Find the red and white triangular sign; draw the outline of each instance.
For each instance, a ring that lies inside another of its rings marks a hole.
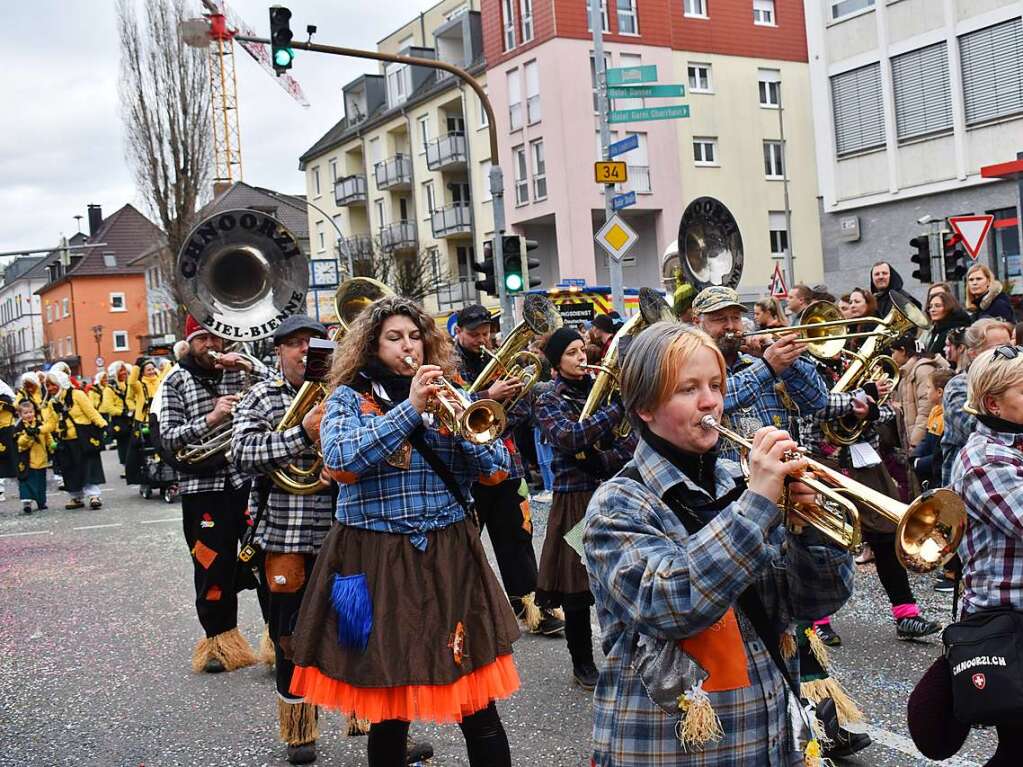
[[[977,260],[982,245],[992,225],[994,219],[993,215],[967,215],[951,217],[948,220],[953,229],[961,238],[962,243],[973,260]]]
[[[774,298],[787,299],[788,293],[783,274],[779,265],[777,262],[770,284],[770,295]]]

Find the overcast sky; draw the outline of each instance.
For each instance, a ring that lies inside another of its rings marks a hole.
[[[7,73],[0,80],[0,99],[5,117],[0,135],[0,251],[55,244],[62,233],[69,236],[77,231],[76,214],[85,216],[87,203],[101,203],[105,216],[129,201],[144,211],[125,160],[117,88],[119,57],[114,0],[36,0],[30,3],[4,2]],[[246,53],[236,46],[244,181],[298,194],[304,191],[303,176],[297,169],[299,155],[341,117],[341,87],[362,72],[375,70],[376,63],[298,51],[292,75],[301,83],[311,107],[303,108],[290,98]],[[305,37],[306,24],[317,24],[316,42],[373,49],[378,41],[437,0],[284,0],[294,13],[292,24],[296,39]],[[268,35],[268,0],[229,0],[230,7],[261,35]],[[199,16],[200,0],[188,0]]]

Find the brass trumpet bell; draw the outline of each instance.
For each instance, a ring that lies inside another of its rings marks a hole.
[[[906,507],[898,521],[896,536],[897,554],[900,561],[910,571],[919,573],[932,571],[955,552],[965,532],[966,519],[963,502],[958,495],[945,487],[925,492]]]
[[[437,419],[443,428],[452,434],[478,444],[486,444],[499,438],[507,426],[507,416],[504,408],[499,402],[489,399],[471,400],[445,378],[441,377],[435,380],[443,389],[429,404],[428,409]],[[414,371],[420,367],[411,356],[404,357],[405,364]]]

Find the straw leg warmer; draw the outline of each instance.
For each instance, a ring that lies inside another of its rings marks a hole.
[[[297,746],[316,741],[319,737],[318,722],[318,714],[316,706],[304,702],[290,703],[278,698],[277,700],[280,734],[281,739],[289,746]]]
[[[200,640],[193,651],[192,666],[194,671],[201,672],[210,659],[215,658],[223,664],[226,671],[231,671],[257,663],[257,658],[252,648],[236,627],[220,634]]]

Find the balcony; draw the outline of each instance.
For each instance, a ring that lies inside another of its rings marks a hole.
[[[651,194],[650,170],[649,166],[628,165],[628,182],[623,185],[623,191],[633,191],[639,194]]]
[[[412,161],[409,156],[402,154],[397,154],[392,157],[377,163],[374,167],[375,178],[377,187],[382,190],[392,189],[397,190],[407,190],[411,188],[412,180]]]
[[[385,225],[380,230],[380,249],[386,253],[395,253],[413,251],[418,248],[417,232],[415,223],[410,221],[400,221]]]
[[[372,257],[374,250],[372,237],[369,235],[353,235],[353,236],[345,238],[339,243],[339,257],[342,261],[346,260],[348,254],[350,253],[353,260],[367,259]]]
[[[454,307],[461,307],[476,300],[475,290],[473,281],[468,278],[462,277],[438,289],[436,295],[439,309],[443,310]]]
[[[462,235],[471,235],[472,229],[471,210],[469,205],[465,203],[456,203],[436,210],[431,215],[432,230],[434,238],[444,238]]]
[[[362,175],[352,175],[338,179],[335,184],[335,202],[338,207],[357,205],[365,205],[367,201],[367,194],[366,177]]]
[[[442,171],[456,168],[465,169],[467,161],[467,148],[465,135],[457,133],[450,133],[426,144],[426,156],[428,168],[433,171]]]

